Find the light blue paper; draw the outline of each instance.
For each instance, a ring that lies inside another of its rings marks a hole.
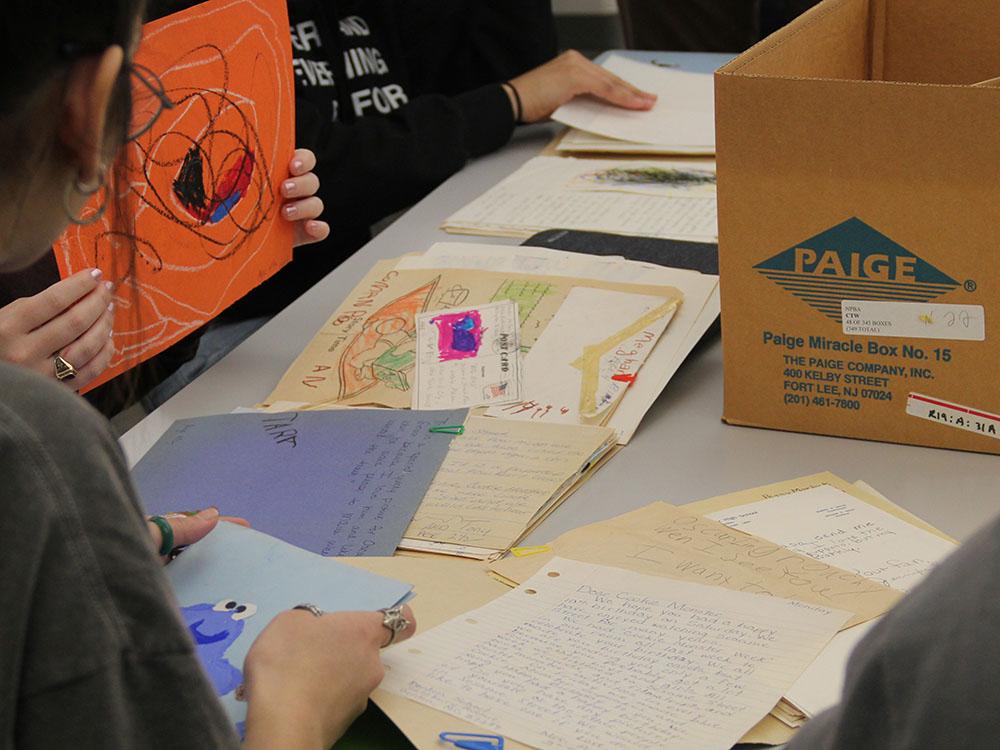
[[[186,550],[166,568],[185,621],[195,640],[199,657],[228,714],[241,733],[247,705],[235,699],[237,688],[242,682],[243,663],[250,646],[267,624],[279,613],[304,603],[314,604],[325,612],[350,611],[371,611],[396,605],[411,598],[412,585],[373,574],[305,551],[259,532],[223,522],[204,539]],[[330,648],[340,648],[341,644],[330,644]]]
[[[447,453],[451,436],[429,432],[431,427],[463,424],[468,410],[420,411],[377,409],[346,409],[275,414],[246,413],[177,420],[134,468],[133,475],[147,509],[153,514],[215,506],[225,515],[246,517],[254,528],[311,551],[328,556],[347,555],[392,555]]]

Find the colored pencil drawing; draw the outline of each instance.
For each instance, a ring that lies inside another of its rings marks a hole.
[[[231,599],[224,599],[215,604],[201,603],[181,608],[181,614],[194,640],[197,654],[218,696],[224,696],[236,690],[243,681],[243,673],[226,659],[226,654],[239,638],[245,627],[244,621],[258,611],[254,604],[237,602]]]
[[[554,291],[550,284],[539,282],[515,279],[511,279],[503,282],[498,289],[488,301],[493,302],[504,300],[510,300],[518,304],[519,318],[519,323],[523,326],[543,298]]]
[[[671,167],[641,164],[631,165],[623,164],[574,175],[567,183],[568,188],[580,190],[623,192],[665,196],[686,197],[714,195],[716,187],[716,176],[714,171],[692,167]]]
[[[474,357],[478,354],[482,341],[483,330],[481,317],[478,310],[470,310],[458,313],[442,314],[431,319],[430,323],[438,328],[438,357],[441,362],[460,360]]]
[[[577,179],[588,181],[600,185],[669,185],[673,187],[686,188],[706,184],[715,184],[716,178],[714,173],[701,170],[686,170],[671,168],[646,166],[633,168],[623,167],[609,168],[580,175]]]
[[[154,121],[152,127],[129,143],[122,162],[127,178],[123,194],[110,198],[107,213],[89,226],[73,226],[55,245],[56,258],[63,276],[96,265],[116,285],[115,352],[109,369],[91,388],[157,353],[206,323],[291,260],[292,226],[279,218],[278,186],[293,150],[293,87],[285,4],[279,0],[213,0],[145,26],[132,81],[133,127]],[[84,211],[83,218],[93,217],[105,198],[102,191]],[[133,246],[138,251],[135,263],[129,262]],[[159,91],[173,104],[164,108]]]
[[[339,399],[346,399],[359,395],[380,382],[395,390],[408,391],[411,387],[410,372],[416,365],[416,315],[427,310],[431,298],[441,278],[437,277],[430,282],[395,299],[367,318],[360,331],[342,353],[339,368],[340,382]]]

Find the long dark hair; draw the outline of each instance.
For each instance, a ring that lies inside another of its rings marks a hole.
[[[22,160],[33,143],[45,148],[44,142],[55,126],[45,127],[45,120],[32,119],[32,106],[49,88],[54,96],[61,92],[60,81],[74,59],[82,54],[97,54],[116,44],[127,51],[131,49],[137,29],[145,10],[145,0],[4,0],[0,18],[0,160],[8,167]],[[113,127],[119,127],[123,139],[130,112],[128,73],[123,69],[109,116]]]
[[[58,119],[53,113],[58,112],[70,66],[81,57],[100,54],[115,44],[131,54],[146,7],[146,0],[4,0],[0,15],[0,173],[11,186],[29,185],[39,165],[62,157],[65,147],[57,136]],[[109,219],[122,236],[131,236],[132,216],[123,199],[128,185],[128,167],[120,147],[124,145],[132,109],[129,67],[127,61],[117,81],[108,112],[107,143],[101,144],[112,157],[118,152],[107,180],[107,190]],[[105,270],[111,278],[122,278],[134,269],[135,248],[113,259],[116,268]],[[128,402],[134,383],[118,382],[121,394],[113,400]],[[32,208],[24,204],[28,191],[24,189],[23,196],[10,195],[22,216]]]

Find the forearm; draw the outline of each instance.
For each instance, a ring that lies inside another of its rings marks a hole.
[[[333,743],[327,743],[322,727],[316,719],[315,711],[306,706],[287,705],[278,700],[269,700],[263,696],[256,696],[250,702],[247,714],[245,738],[242,746],[248,750],[273,750],[278,747],[284,750],[327,750]]]

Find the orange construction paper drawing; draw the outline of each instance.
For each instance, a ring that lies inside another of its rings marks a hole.
[[[286,0],[213,0],[146,25],[132,76],[133,108],[130,132],[137,132],[160,112],[153,126],[126,145],[123,167],[128,178],[118,196],[97,195],[82,216],[95,215],[105,200],[109,203],[105,214],[89,226],[72,226],[54,247],[62,276],[96,265],[115,285],[114,355],[109,369],[89,387],[93,388],[156,354],[212,319],[292,259],[292,226],[278,216],[281,202],[278,190],[294,150],[294,88]],[[172,106],[165,105],[159,94],[159,85]]]

